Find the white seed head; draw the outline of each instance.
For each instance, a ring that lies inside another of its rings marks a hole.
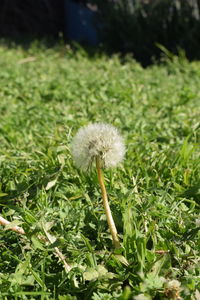
[[[166,283],[166,287],[169,289],[175,289],[175,290],[180,288],[181,284],[178,280],[171,280]]]
[[[122,161],[125,153],[125,149],[123,141],[116,128],[110,125],[102,123],[96,123],[80,128],[75,136],[72,141],[72,155],[76,166],[84,171],[88,170],[92,165],[96,157],[100,157],[103,167],[110,168],[115,166]]]

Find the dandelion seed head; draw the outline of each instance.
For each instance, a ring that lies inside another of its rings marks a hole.
[[[110,168],[115,166],[122,161],[125,153],[125,148],[122,137],[119,134],[117,129],[111,125],[102,123],[96,123],[80,128],[75,136],[72,141],[72,155],[76,166],[84,171],[88,170],[92,165],[96,157],[100,157],[103,167]]]
[[[170,280],[165,283],[165,288],[164,293],[167,298],[181,300],[182,298],[181,296],[180,298],[180,293],[182,289],[181,287],[181,283],[177,280]]]
[[[181,285],[181,283],[177,280],[171,280],[167,282],[166,285],[168,289],[179,289]]]

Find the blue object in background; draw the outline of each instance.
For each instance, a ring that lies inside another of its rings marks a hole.
[[[65,0],[65,7],[66,29],[66,33],[67,37],[69,40],[73,40],[82,43],[80,42],[86,43],[92,45],[96,45],[99,43],[97,31],[94,24],[94,20],[97,13],[82,4],[72,0]]]

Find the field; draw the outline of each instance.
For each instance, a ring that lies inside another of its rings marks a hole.
[[[84,299],[101,300],[119,299],[124,300],[173,299],[200,300],[200,216],[199,212],[200,202],[200,62],[189,62],[183,57],[166,56],[161,65],[156,64],[144,69],[130,57],[121,59],[117,56],[108,57],[102,54],[88,55],[82,48],[74,52],[69,46],[61,45],[50,49],[35,42],[27,49],[17,46],[9,47],[2,43],[0,47],[0,110],[1,114],[0,129],[0,204],[1,216],[13,223],[6,227],[0,226],[0,299],[18,299],[69,300]],[[70,148],[72,138],[80,127],[93,122],[105,122],[117,127],[124,139],[126,147],[125,159],[118,167],[104,172],[111,208],[120,237],[122,247],[114,251],[103,208],[100,190],[95,170],[85,173],[76,168],[72,159]],[[22,226],[26,234],[21,235],[9,230],[9,226]]]

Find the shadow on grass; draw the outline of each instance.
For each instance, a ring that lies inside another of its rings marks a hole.
[[[192,199],[199,204],[200,204],[200,181],[198,182],[196,182],[198,183],[192,186],[186,190],[184,192],[181,196],[189,199]]]

